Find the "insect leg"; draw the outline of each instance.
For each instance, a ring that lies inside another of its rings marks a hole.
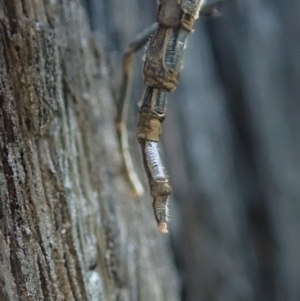
[[[214,17],[215,16],[219,16],[221,15],[218,10],[218,6],[219,7],[227,2],[231,1],[233,0],[216,0],[212,1],[207,2],[209,3],[204,3],[201,7],[199,15],[202,16],[210,16]]]
[[[128,135],[126,123],[127,123],[128,109],[131,90],[132,82],[132,60],[134,52],[138,50],[145,45],[148,40],[150,36],[155,30],[157,26],[157,23],[154,23],[134,38],[125,51],[123,57],[123,69],[122,80],[117,107],[116,126],[119,144],[122,156],[126,177],[129,182],[134,195],[139,196],[143,195],[144,191],[143,187],[134,169],[131,156],[130,155],[128,141]]]

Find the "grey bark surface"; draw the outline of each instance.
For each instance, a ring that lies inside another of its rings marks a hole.
[[[167,238],[160,235],[155,227],[150,198],[147,194],[139,201],[131,200],[129,189],[121,174],[121,165],[114,128],[115,107],[113,101],[118,86],[122,51],[134,36],[154,21],[157,1],[141,0],[98,0],[22,1],[0,0],[0,156],[1,160],[0,189],[0,300],[178,300],[179,290],[183,301],[300,301],[299,283],[300,279],[300,207],[300,172],[299,43],[299,24],[300,4],[298,0],[251,1],[237,0],[222,6],[222,17],[200,19],[187,45],[185,62],[178,88],[170,97],[163,135],[165,157],[174,193],[171,203],[170,233],[180,279],[177,283]],[[144,178],[135,136],[137,104],[143,92],[141,51],[135,58],[135,75],[129,121],[131,147],[140,177]]]
[[[121,163],[114,126],[115,107],[107,64],[106,52],[101,40],[90,32],[86,12],[78,0],[50,1],[34,0],[0,0],[0,210],[0,300],[14,301],[19,300],[144,300],[179,300],[177,280],[167,237],[160,234],[156,227],[151,205],[151,199],[147,195],[139,200],[133,200],[121,171]]]

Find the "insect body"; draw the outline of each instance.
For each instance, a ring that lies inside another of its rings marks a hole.
[[[153,203],[154,212],[159,228],[163,233],[167,233],[168,211],[168,198],[171,193],[171,189],[168,177],[164,172],[158,150],[158,144],[162,131],[161,124],[165,118],[168,93],[175,90],[178,83],[180,71],[182,67],[184,51],[186,44],[188,34],[193,29],[195,21],[198,17],[201,5],[204,0],[183,0],[179,4],[177,0],[160,1],[157,17],[158,25],[156,31],[150,40],[146,54],[143,72],[144,74],[144,82],[148,87],[144,95],[142,104],[139,112],[138,135],[138,140],[141,146],[143,157],[144,166],[148,177]]]
[[[168,198],[171,193],[171,189],[168,177],[164,170],[158,150],[158,145],[162,131],[161,125],[165,118],[168,94],[176,89],[179,79],[180,71],[182,67],[183,63],[184,52],[188,35],[194,29],[194,24],[200,13],[206,15],[211,15],[215,14],[215,5],[226,0],[220,0],[210,5],[204,5],[202,10],[203,0],[160,0],[158,6],[157,19],[157,23],[151,26],[142,33],[136,37],[126,50],[123,61],[123,81],[121,89],[118,114],[117,118],[118,134],[128,178],[137,196],[143,192],[142,187],[133,169],[128,149],[127,133],[125,123],[126,121],[131,73],[131,64],[133,52],[143,46],[151,34],[153,34],[149,42],[145,57],[143,72],[144,78],[144,82],[147,87],[144,94],[138,117],[138,131],[137,138],[142,150],[143,162],[148,179],[151,195],[153,199],[153,204],[154,214],[159,228],[162,233],[167,233],[168,213]]]

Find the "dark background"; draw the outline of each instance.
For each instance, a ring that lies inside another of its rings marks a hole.
[[[182,301],[232,301],[241,300],[300,301],[300,201],[300,105],[298,100],[300,93],[299,79],[300,75],[300,4],[299,0],[233,0],[221,6],[222,17],[203,18],[198,21],[194,32],[189,38],[179,87],[170,97],[163,135],[164,157],[174,190],[171,202],[171,240],[182,287]],[[112,88],[117,92],[120,77],[122,52],[133,37],[155,20],[156,0],[84,0],[84,4],[87,10],[92,30],[98,35],[107,54],[112,81]],[[142,72],[142,50],[135,57],[135,76],[129,125],[131,139],[140,176],[144,177],[135,140],[135,130],[137,106],[143,91]]]

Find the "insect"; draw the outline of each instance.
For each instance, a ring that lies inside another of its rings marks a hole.
[[[143,194],[143,187],[135,172],[129,150],[126,124],[131,87],[132,67],[132,54],[148,42],[148,46],[146,51],[143,70],[144,82],[147,87],[144,93],[138,116],[137,138],[141,148],[144,168],[147,176],[153,201],[153,208],[158,227],[162,233],[168,233],[168,201],[171,191],[169,179],[162,164],[161,158],[159,154],[158,145],[162,131],[162,123],[165,118],[168,94],[176,89],[183,63],[184,52],[188,36],[193,30],[195,22],[200,15],[208,16],[217,15],[216,6],[228,0],[220,0],[206,5],[203,0],[158,0],[157,22],[146,29],[133,40],[125,51],[123,59],[123,76],[118,103],[116,123],[119,142],[127,177],[135,194],[139,196]]]

